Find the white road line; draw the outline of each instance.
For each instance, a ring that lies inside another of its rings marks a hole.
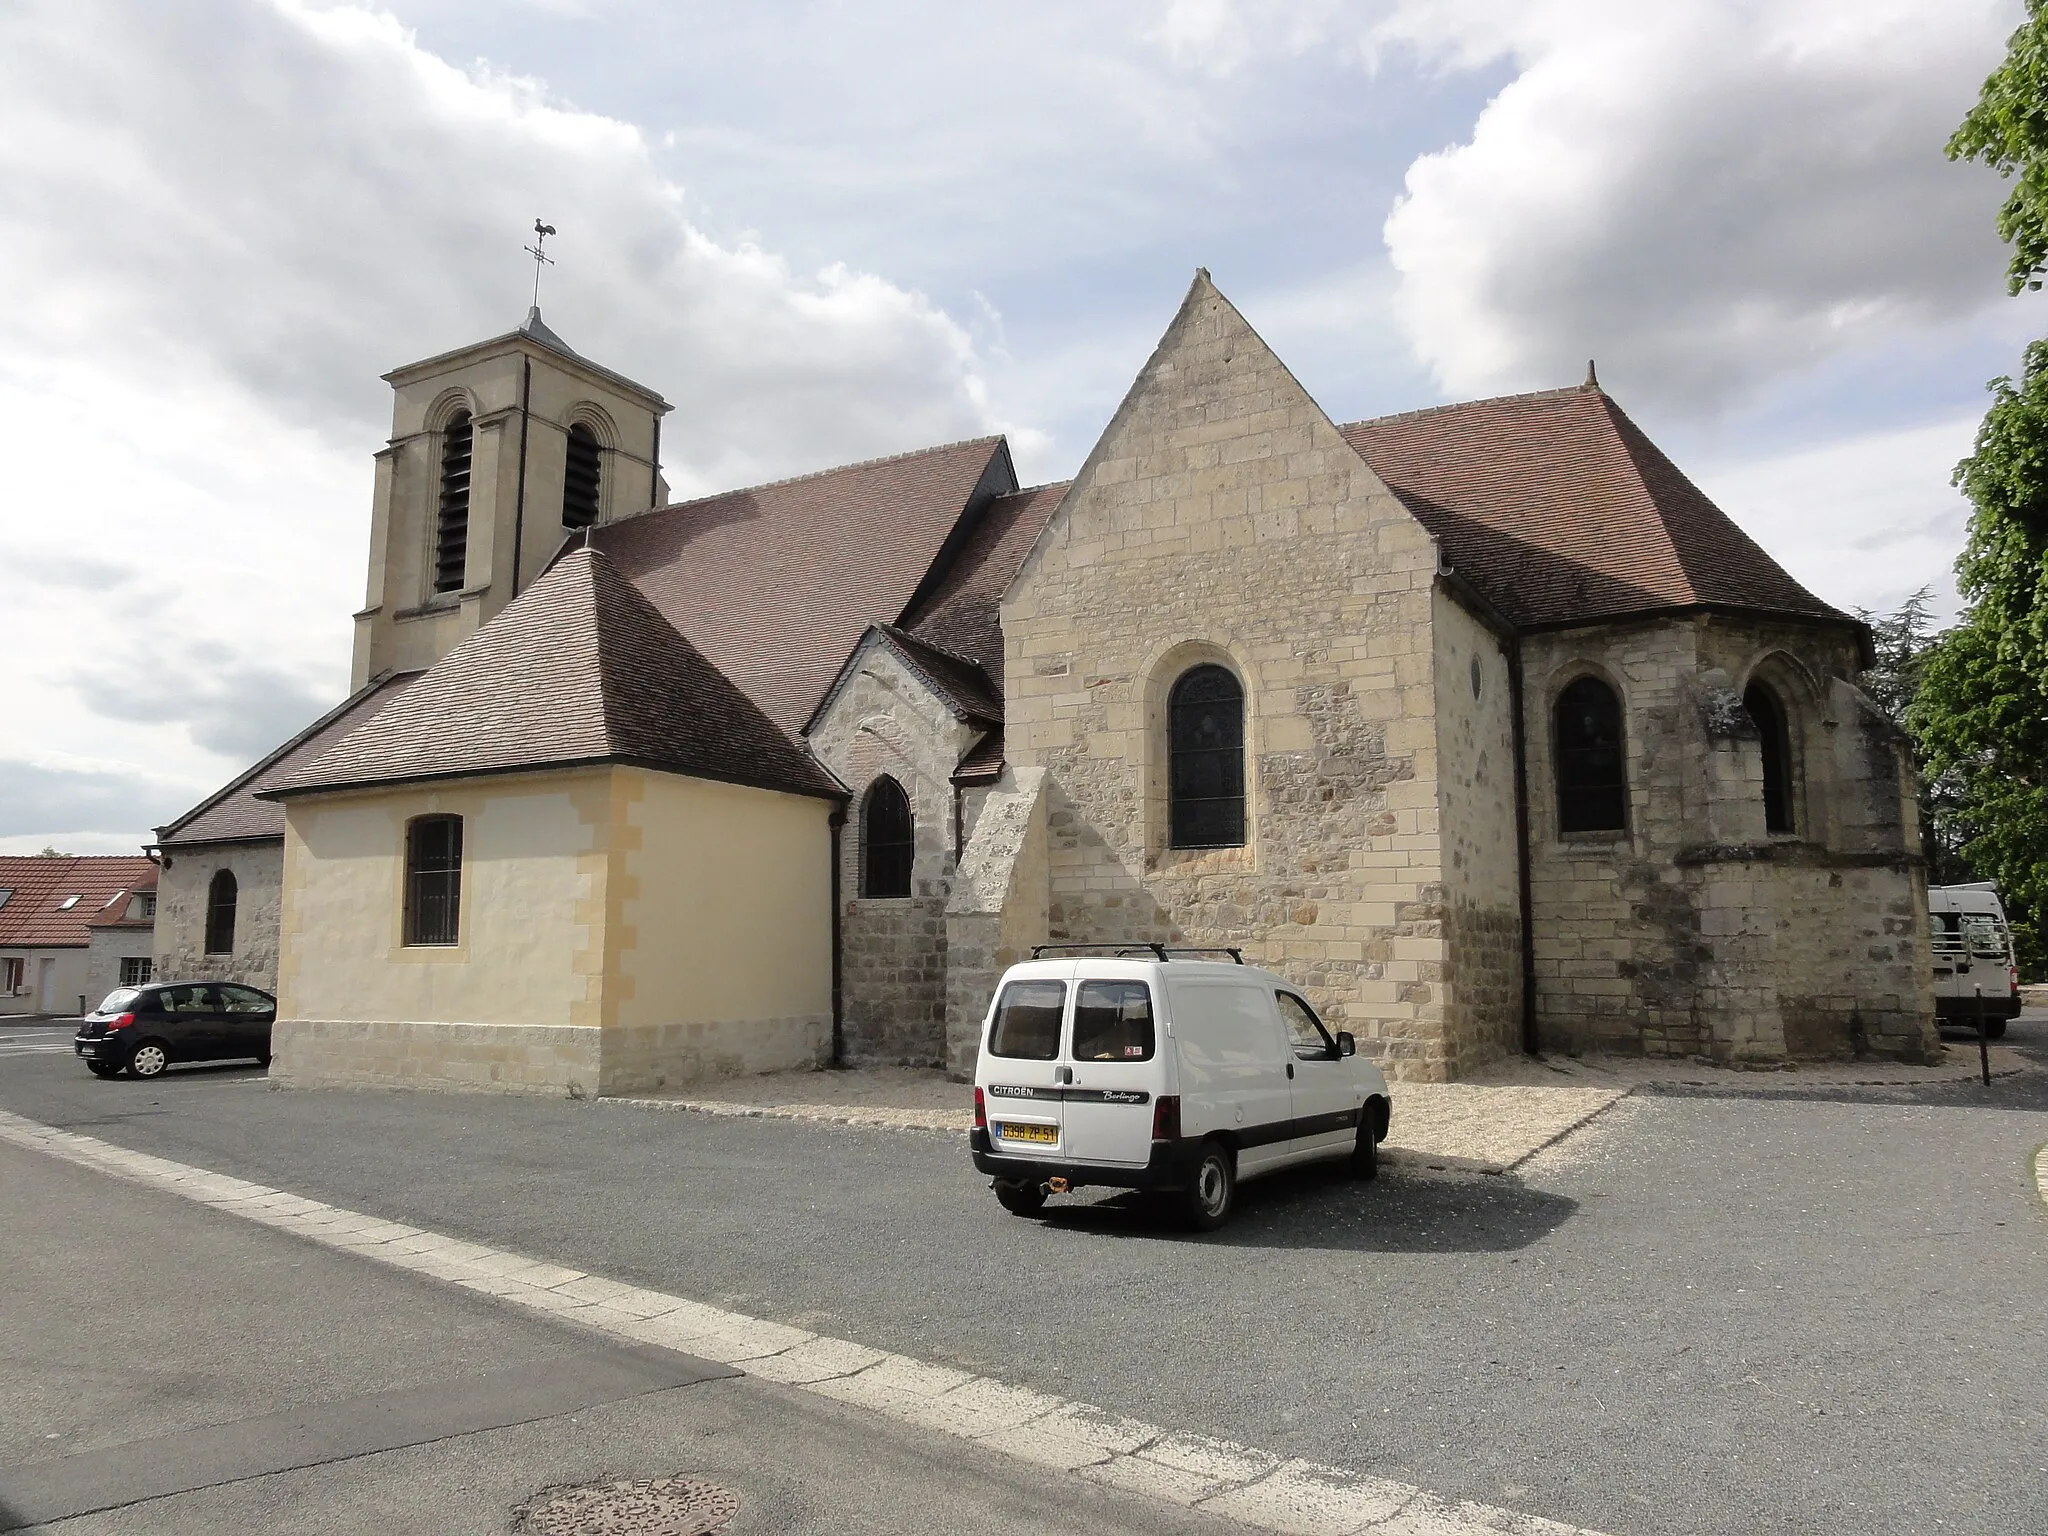
[[[932,1364],[346,1210],[206,1170],[142,1154],[0,1111],[0,1139],[156,1188],[325,1244],[640,1342],[657,1344],[975,1443],[1047,1468],[1223,1516],[1253,1528],[1299,1536],[1598,1536],[1539,1516],[1437,1496],[1424,1489],[1203,1436],[1184,1434],[949,1366]]]

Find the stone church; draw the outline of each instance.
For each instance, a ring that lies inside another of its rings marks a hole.
[[[1936,1053],[1912,773],[1891,727],[1855,684],[1871,653],[1866,627],[1809,594],[1686,479],[1595,382],[1340,425],[1332,421],[1203,272],[1072,482],[1022,488],[1001,437],[955,443],[671,505],[659,469],[661,397],[576,353],[542,323],[394,371],[394,434],[378,456],[366,607],[357,616],[352,697],[160,834],[159,971],[274,982],[280,1001],[273,1070],[284,1079],[613,1094],[676,1086],[709,1075],[841,1063],[936,1063],[964,1074],[996,977],[1035,943],[1060,940],[1230,946],[1288,976],[1397,1078],[1444,1080],[1520,1051],[1622,1051],[1756,1064],[1871,1053],[1920,1060]]]

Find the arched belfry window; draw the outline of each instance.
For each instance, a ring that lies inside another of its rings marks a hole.
[[[404,926],[405,943],[410,946],[453,946],[459,942],[463,818],[451,815],[430,815],[414,818],[407,824]]]
[[[885,775],[875,780],[862,800],[860,832],[861,866],[860,890],[864,898],[911,896],[915,838],[911,805],[898,781]]]
[[[1245,840],[1244,695],[1238,679],[1221,665],[1205,664],[1190,669],[1175,682],[1168,699],[1167,720],[1169,755],[1169,845],[1176,848],[1239,847]]]
[[[1590,675],[1573,682],[1560,694],[1555,709],[1555,742],[1560,832],[1568,833],[1626,829],[1627,784],[1622,708],[1615,690]]]
[[[1761,748],[1766,829],[1772,833],[1791,833],[1794,829],[1791,745],[1785,712],[1773,692],[1762,683],[1752,683],[1744,693],[1744,707],[1758,728]]]
[[[600,442],[591,428],[580,422],[570,426],[567,439],[562,517],[564,527],[575,529],[590,527],[598,521],[601,469]]]
[[[216,871],[209,882],[204,948],[207,955],[229,955],[233,954],[239,888],[233,871],[223,868]]]
[[[458,591],[464,586],[465,578],[474,425],[468,412],[459,412],[450,418],[443,432],[439,506],[433,588],[438,593]]]

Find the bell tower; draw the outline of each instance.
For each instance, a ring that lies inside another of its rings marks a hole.
[[[671,408],[658,394],[577,354],[543,322],[537,304],[518,330],[399,368],[383,377],[395,391],[392,436],[377,458],[366,604],[356,616],[352,689],[384,672],[429,667],[522,592],[572,531],[644,513],[668,499],[659,468],[659,420]]]

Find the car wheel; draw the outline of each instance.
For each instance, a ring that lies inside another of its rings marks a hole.
[[[2000,1018],[1998,1019],[1986,1019],[1983,1024],[1984,1035],[1988,1039],[1994,1040],[2002,1038],[2006,1034],[2007,1020]]]
[[[1227,1220],[1234,1205],[1236,1179],[1234,1156],[1229,1148],[1212,1140],[1204,1145],[1182,1197],[1183,1216],[1191,1230],[1205,1232],[1219,1229]]]
[[[1373,1117],[1368,1109],[1362,1117],[1355,1145],[1349,1161],[1349,1172],[1354,1179],[1362,1181],[1376,1180],[1378,1169],[1377,1142],[1374,1134]]]
[[[167,1051],[162,1043],[155,1041],[144,1041],[135,1047],[129,1059],[128,1070],[137,1078],[148,1079],[161,1075],[170,1063]]]
[[[1040,1212],[1047,1198],[1044,1185],[1034,1182],[997,1181],[993,1187],[998,1199],[1006,1211],[1019,1216],[1031,1216]]]
[[[118,1076],[122,1069],[116,1064],[100,1061],[88,1061],[86,1064],[90,1072],[97,1077],[104,1079],[108,1079]]]

